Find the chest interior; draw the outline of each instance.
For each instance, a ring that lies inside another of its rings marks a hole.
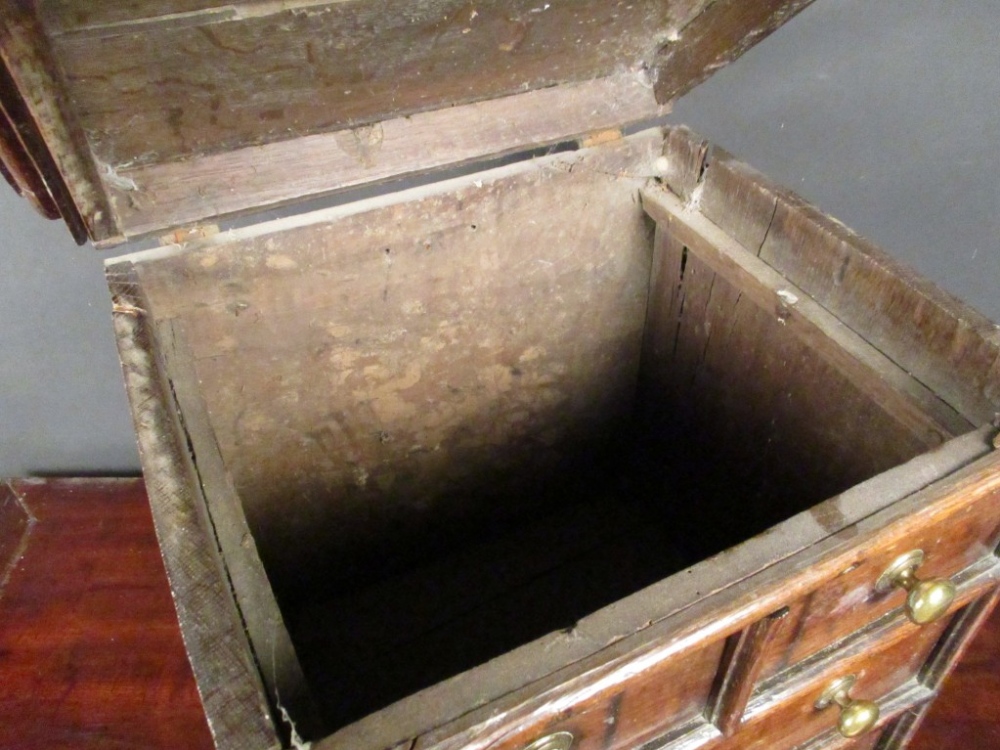
[[[426,687],[481,665],[485,685],[504,669],[502,656],[556,630],[571,635],[590,615],[751,537],[937,445],[972,425],[873,347],[853,349],[828,328],[835,318],[763,259],[826,237],[821,226],[794,236],[779,214],[777,197],[758,206],[699,183],[713,169],[701,143],[683,131],[651,130],[604,145],[537,158],[447,182],[218,235],[185,248],[154,252],[110,268],[112,278],[128,265],[154,329],[201,482],[220,485],[245,515],[249,536],[238,543],[258,551],[326,730],[339,729]],[[740,233],[724,232],[703,216],[722,200],[731,216],[760,216]],[[606,616],[600,625],[611,640],[642,628],[632,615]],[[851,284],[853,270],[839,267],[840,284]],[[715,175],[727,176],[724,154]]]

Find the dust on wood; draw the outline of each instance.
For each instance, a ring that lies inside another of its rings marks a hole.
[[[635,194],[645,177],[619,177],[620,173],[650,175],[659,151],[658,132],[627,141],[518,167],[510,177],[466,179],[460,189],[345,217],[225,244],[224,234],[197,250],[138,265],[144,287],[162,316],[183,318],[209,419],[278,595],[400,567],[439,536],[460,538],[466,531],[538,510],[538,493],[557,468],[582,459],[631,414],[645,311],[649,268],[649,228]]]

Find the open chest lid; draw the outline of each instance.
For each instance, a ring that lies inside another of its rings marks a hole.
[[[481,162],[644,122],[665,114],[674,100],[778,27],[812,0],[250,0],[133,0],[123,3],[92,3],[85,0],[14,0],[0,10],[0,167],[13,186],[50,218],[64,217],[77,240],[108,244],[266,207],[278,206],[356,186]]]

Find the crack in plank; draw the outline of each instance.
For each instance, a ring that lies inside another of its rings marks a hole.
[[[17,508],[24,516],[24,525],[17,543],[9,548],[9,559],[3,561],[3,556],[8,552],[0,539],[0,581],[0,598],[2,598],[8,583],[18,563],[25,555],[33,528],[37,523],[37,519],[32,513],[24,497],[18,493],[10,482],[2,482],[9,494],[0,508],[0,516],[6,515],[9,506],[7,500],[12,498]],[[7,526],[5,522],[0,528]]]

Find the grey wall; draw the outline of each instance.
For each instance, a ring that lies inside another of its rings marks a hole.
[[[1000,314],[1000,142],[1000,10],[994,0],[818,0],[810,9],[677,104],[673,121],[684,122],[808,198],[996,320]],[[118,473],[139,470],[111,333],[109,304],[102,276],[100,254],[89,248],[75,248],[62,225],[45,222],[0,185],[0,477],[36,473]]]

